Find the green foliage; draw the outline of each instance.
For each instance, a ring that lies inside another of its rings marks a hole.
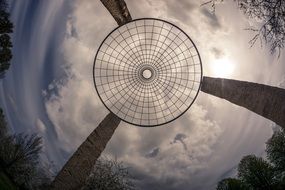
[[[12,54],[11,49],[4,47],[6,48],[1,49],[0,52],[0,63],[2,63],[6,64],[11,60],[12,56]],[[2,64],[1,65],[2,67]]]
[[[7,4],[6,0],[0,0],[0,10],[6,10],[8,8],[8,4]]]
[[[8,34],[4,34],[0,36],[0,46],[3,47],[9,48],[12,47],[12,43],[9,35]]]
[[[1,7],[0,8],[0,34],[11,33],[13,32],[13,24],[9,19],[10,15],[7,10],[7,7],[5,6]]]
[[[0,139],[0,152],[1,168],[9,175],[13,176],[13,180],[20,186],[29,187],[31,182],[33,178],[36,174],[36,167],[38,163],[40,150],[41,150],[41,138],[35,135],[36,134],[30,135],[18,134],[16,135],[8,135]]]
[[[267,156],[267,157],[277,170],[285,171],[285,135],[284,130],[277,130],[279,131],[275,131],[272,137],[268,140],[266,148]]]
[[[229,188],[229,184],[237,184],[239,180],[245,189],[250,189],[254,190],[256,189],[277,190],[281,190],[285,189],[285,133],[283,129],[275,131],[271,138],[267,142],[266,150],[267,154],[268,162],[262,158],[251,155],[245,156],[240,162],[238,168],[238,179],[234,180],[235,179],[225,179],[219,182],[217,189],[221,190],[226,189],[234,189],[233,187]]]
[[[94,169],[91,174],[84,189],[85,190],[107,190],[105,189],[112,190],[133,190],[134,188],[134,184],[133,186],[132,180],[128,172],[127,168],[124,167],[123,163],[120,163],[116,161],[118,160],[113,160],[106,158],[104,159],[98,159],[96,163]]]
[[[217,186],[217,190],[246,190],[245,186],[239,179],[231,178],[226,178],[219,182]]]
[[[6,70],[8,70],[10,65],[10,62],[12,58],[12,53],[11,49],[12,47],[12,43],[9,34],[13,32],[13,23],[9,20],[10,15],[7,10],[7,4],[6,0],[0,0],[0,78],[3,78]]]
[[[0,189],[3,190],[16,190],[18,189],[7,177],[4,173],[0,172]]]
[[[29,135],[21,133],[12,135],[8,133],[7,128],[7,124],[4,117],[3,111],[0,108],[0,175],[0,190],[5,189],[7,185],[11,184],[16,187],[22,189],[44,189],[50,181],[50,176],[46,169],[39,163],[40,159],[39,157],[42,147],[42,138],[35,134]]]
[[[4,116],[3,110],[1,108],[0,111],[0,139],[5,136],[6,136],[7,132],[7,126],[6,128],[7,124]]]
[[[275,170],[274,179],[276,184],[278,184],[278,189],[285,189],[285,142],[285,133],[283,129],[281,129],[276,131],[275,131],[271,138],[268,140],[266,144],[267,144],[266,148],[267,156],[268,160],[273,164]]]
[[[254,155],[248,155],[243,158],[240,162],[238,168],[238,175],[239,179],[250,187],[254,189],[274,189],[274,179],[273,181],[274,172],[273,168],[268,162],[261,158]]]
[[[0,11],[0,34],[11,33],[13,32],[13,24],[9,19],[9,15],[8,13],[4,11]]]

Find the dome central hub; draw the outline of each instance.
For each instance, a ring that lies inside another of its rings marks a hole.
[[[142,71],[142,76],[146,79],[150,79],[151,78],[153,74],[151,70],[147,69],[146,69]]]

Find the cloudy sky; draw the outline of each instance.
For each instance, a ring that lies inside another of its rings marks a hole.
[[[92,74],[93,60],[99,45],[105,37],[117,24],[99,0],[30,0],[22,1],[12,0],[10,10],[15,29],[13,36],[13,58],[11,66],[4,80],[0,81],[0,105],[4,110],[12,132],[39,133],[44,139],[44,148],[43,161],[48,162],[54,161],[54,170],[59,170],[80,144],[98,124],[108,112],[99,99],[94,88]],[[104,154],[122,161],[129,166],[139,188],[152,190],[161,189],[171,190],[176,189],[214,189],[217,182],[222,178],[235,175],[238,162],[244,156],[248,154],[264,155],[265,142],[271,136],[273,123],[245,109],[204,93],[200,92],[195,102],[187,112],[177,120],[166,125],[154,128],[140,128],[122,122],[109,143]],[[281,52],[280,58],[270,54],[267,46],[258,42],[251,49],[248,43],[253,34],[243,29],[253,26],[257,26],[261,24],[246,18],[238,9],[235,3],[229,1],[217,6],[216,13],[212,14],[210,7],[200,7],[202,1],[190,0],[125,0],[133,18],[150,17],[165,19],[175,24],[185,31],[194,41],[201,55],[204,76],[222,77],[255,82],[276,86],[285,86],[285,52]]]

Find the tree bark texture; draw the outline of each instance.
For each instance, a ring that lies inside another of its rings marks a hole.
[[[104,150],[108,142],[111,138],[114,132],[118,126],[121,120],[117,116],[110,112],[99,125],[88,137],[80,146],[64,166],[58,174],[51,185],[51,189],[58,190],[80,190],[80,188],[84,186],[87,178],[90,174],[92,169],[95,165],[96,161]]]
[[[111,14],[116,21],[119,26],[120,26],[132,20],[132,19],[126,4],[124,0],[101,0],[101,1],[103,4]]]
[[[280,88],[261,84],[243,81],[219,78],[203,77],[201,91],[227,100],[237,105],[241,106],[258,114],[274,122],[285,129],[285,89]]]
[[[78,190],[84,186],[85,182],[96,162],[96,161],[104,150],[108,142],[111,138],[115,130],[118,126],[121,120],[115,115],[110,112],[99,125],[80,146],[64,166],[58,174],[51,185],[51,189],[58,190]],[[126,4],[124,0],[100,0],[103,4],[111,14],[116,21],[119,26],[120,26],[132,20],[131,16],[129,12]]]

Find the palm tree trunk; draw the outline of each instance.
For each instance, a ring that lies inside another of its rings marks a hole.
[[[101,1],[103,4],[111,14],[116,21],[119,26],[120,24],[120,26],[132,20],[131,16],[129,12],[126,4],[124,0],[101,0]]]
[[[241,106],[258,114],[274,122],[285,129],[285,89],[270,86],[256,83],[234,80],[218,78],[203,77],[201,91],[227,100],[237,105]]]
[[[64,166],[58,174],[52,183],[51,189],[60,190],[80,190],[81,187],[84,186],[85,182],[97,160],[103,151],[114,132],[118,126],[121,120],[117,116],[110,112],[99,125],[88,137],[80,146]]]

